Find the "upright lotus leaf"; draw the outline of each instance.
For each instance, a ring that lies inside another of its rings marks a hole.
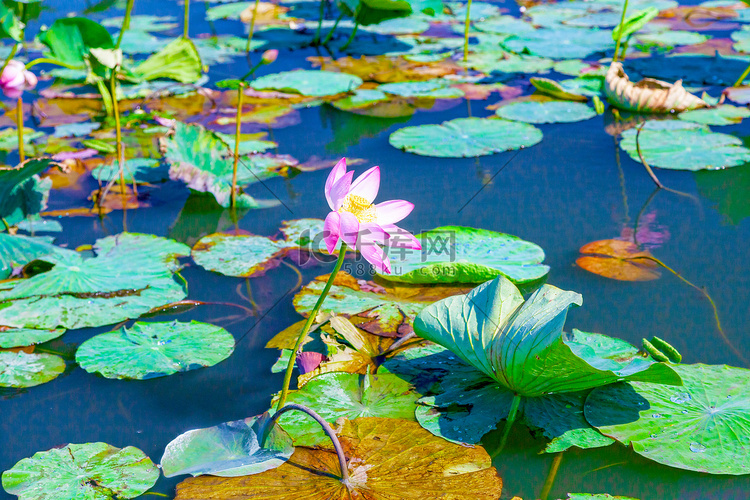
[[[544,285],[525,302],[513,283],[501,276],[476,288],[466,295],[449,297],[429,306],[419,313],[414,323],[415,332],[420,336],[444,346],[491,378],[518,395],[530,397],[553,393],[580,391],[621,380],[650,380],[663,383],[679,384],[679,378],[668,366],[637,356],[635,351],[623,357],[623,350],[633,346],[608,337],[574,331],[570,336],[563,336],[562,329],[570,305],[581,305],[582,299],[578,293],[564,291],[550,285]]]
[[[232,335],[223,328],[205,323],[194,321],[187,323],[175,321],[153,323],[137,322],[130,328],[123,327],[117,331],[104,333],[93,337],[81,344],[76,353],[76,362],[86,371],[92,373],[97,372],[107,378],[124,379],[145,379],[159,377],[203,367],[212,366],[229,357],[233,351],[235,343]]]
[[[171,179],[184,181],[190,189],[213,194],[218,204],[226,208],[230,205],[233,168],[233,161],[226,156],[227,146],[216,134],[199,125],[176,122],[173,134],[160,140],[166,162],[170,165],[169,175]],[[274,170],[248,168],[246,160],[241,160],[238,166],[237,185],[242,186],[278,175]],[[241,208],[259,208],[273,205],[271,203],[255,199],[242,192],[237,198],[237,206]]]
[[[19,500],[78,500],[85,499],[98,500],[135,498],[143,494],[155,484],[160,474],[155,464],[140,450],[131,446],[120,449],[101,442],[94,443],[70,444],[44,452],[38,452],[31,457],[23,459],[2,474],[2,484],[7,493],[19,496]]]
[[[608,101],[614,106],[621,109],[642,113],[661,113],[678,112],[709,106],[706,102],[685,90],[680,80],[673,84],[659,80],[648,78],[634,84],[630,80],[623,67],[621,62],[612,62],[605,78],[604,91]]]
[[[587,120],[596,116],[596,111],[585,104],[579,102],[557,101],[548,101],[542,102],[527,101],[523,102],[515,102],[500,107],[496,110],[496,114],[500,117],[505,119],[537,124],[548,123],[566,123]]]
[[[268,413],[207,428],[191,430],[177,437],[166,446],[161,462],[162,471],[166,477],[188,474],[195,476],[209,474],[213,476],[232,477],[256,474],[278,467],[289,459],[295,451],[291,437],[276,424],[271,430],[266,428],[270,417]],[[261,442],[264,432],[268,432],[262,447]]]
[[[412,331],[411,324],[416,315],[425,307],[436,300],[459,293],[464,293],[467,289],[456,287],[428,287],[410,286],[374,287],[367,283],[360,283],[347,273],[339,272],[322,307],[322,311],[343,315],[347,317],[356,316],[371,318],[370,322],[358,324],[359,327],[371,333],[390,337],[401,336]],[[318,277],[295,295],[293,303],[296,311],[307,317],[313,308],[324,286],[328,275]]]
[[[419,396],[408,382],[393,374],[373,375],[369,374],[362,375],[346,373],[324,373],[308,381],[302,388],[290,393],[287,402],[304,405],[314,410],[332,425],[340,418],[354,419],[362,417],[381,417],[414,420],[414,413]],[[279,425],[292,436],[295,446],[322,446],[330,441],[319,425],[307,415],[297,412],[286,412],[279,420]]]
[[[454,158],[481,156],[535,145],[542,140],[542,132],[531,125],[503,120],[476,118],[456,118],[439,125],[433,124],[405,127],[392,133],[389,139],[390,145],[408,152],[424,156]]]
[[[715,107],[684,112],[679,115],[679,119],[700,124],[720,126],[738,124],[745,118],[750,117],[750,110],[746,107],[740,107],[729,105],[720,105]]]
[[[10,282],[8,287],[0,291],[0,325],[23,328],[53,329],[57,327],[76,328],[105,325],[137,317],[155,307],[181,300],[187,295],[183,284],[176,282],[173,274],[178,271],[177,257],[188,255],[190,247],[165,238],[135,233],[123,233],[98,240],[95,245],[96,257],[87,259],[75,254],[71,256],[49,255],[43,258],[54,265],[52,269],[27,279]]]
[[[543,249],[537,245],[514,236],[488,230],[457,226],[443,226],[414,236],[422,243],[422,251],[391,251],[392,273],[380,277],[390,281],[410,283],[481,283],[502,275],[517,284],[532,282],[542,278],[549,272],[549,267],[542,264],[545,257]]]
[[[319,235],[323,233],[323,221],[319,219],[300,219],[283,223],[282,231],[287,232],[285,240],[274,240],[263,236],[214,233],[201,238],[193,247],[192,256],[196,263],[208,270],[220,273],[229,276],[248,277],[260,274],[273,265],[273,260],[281,258],[290,250],[311,250],[319,252],[324,251],[319,244]]]
[[[12,216],[22,219],[27,215],[37,213],[42,207],[43,195],[37,188],[35,176],[45,171],[54,164],[51,160],[41,159],[43,160],[31,159],[15,167],[0,167],[0,217],[8,219]]]
[[[495,500],[501,496],[502,484],[487,452],[479,447],[469,448],[450,443],[425,431],[417,423],[391,418],[360,418],[352,421],[346,420],[337,433],[344,449],[351,485],[351,490],[341,482],[338,460],[334,452],[324,449],[297,448],[291,459],[281,466],[262,474],[236,478],[216,478],[206,476],[188,479],[178,485],[175,500],[192,500],[246,498],[265,500],[292,498],[303,500],[347,500],[352,498],[375,499],[430,500],[446,499],[459,500]]]
[[[0,326],[0,348],[4,349],[18,347],[23,347],[46,342],[59,337],[65,333],[64,329],[43,330],[24,328],[9,328]]]
[[[615,41],[619,39],[626,41],[634,34],[644,27],[647,23],[659,15],[659,9],[652,6],[630,15],[620,23],[615,26],[612,32],[612,37]]]
[[[641,152],[649,166],[677,170],[716,170],[743,165],[750,160],[750,149],[743,146],[742,140],[733,135],[713,132],[706,126],[678,120],[671,121],[650,121],[645,124],[639,138]],[[636,161],[640,162],[635,141],[637,130],[631,129],[623,132],[620,146]]]
[[[189,38],[179,37],[174,40],[134,68],[132,69],[132,73],[138,80],[145,81],[163,78],[174,80],[184,83],[194,83],[201,78],[202,70],[201,58],[194,44]]]
[[[257,90],[275,90],[283,92],[290,92],[308,96],[323,97],[353,91],[363,83],[359,77],[343,73],[315,70],[295,70],[261,76],[250,83],[251,87]]]
[[[653,257],[650,251],[642,249],[632,242],[628,241],[610,239],[592,242],[585,245],[579,250],[582,255],[575,261],[578,266],[592,273],[612,279],[623,281],[648,281],[658,279],[660,276],[658,263],[648,259]]]
[[[49,382],[61,374],[65,368],[65,361],[60,356],[43,353],[26,353],[22,351],[15,352],[11,351],[0,351],[0,387],[24,388],[35,386]]]
[[[22,41],[24,25],[11,9],[4,4],[0,4],[0,38],[10,38],[18,42]]]
[[[52,56],[58,61],[83,68],[85,59],[91,48],[113,49],[115,45],[109,32],[97,22],[81,17],[63,17],[56,20],[47,30],[40,33],[39,40],[50,49]]]
[[[16,267],[23,266],[32,261],[43,257],[50,254],[70,255],[68,256],[76,255],[75,251],[56,246],[51,243],[51,238],[45,237],[35,237],[20,235],[10,235],[6,233],[0,233],[0,280],[9,278]]]
[[[745,475],[750,473],[750,394],[747,389],[750,379],[750,370],[722,365],[696,365],[676,365],[674,369],[682,378],[684,386],[670,387],[642,382],[623,383],[596,389],[588,397],[585,407],[585,418],[604,434],[632,447],[635,452],[649,459],[672,467],[714,474]]]

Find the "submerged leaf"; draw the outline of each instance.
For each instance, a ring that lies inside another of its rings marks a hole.
[[[120,449],[104,443],[71,444],[44,452],[38,452],[33,456],[20,461],[11,469],[2,473],[2,485],[7,492],[18,496],[20,500],[77,500],[85,498],[94,500],[119,499],[130,499],[141,495],[154,485],[160,474],[158,469],[148,457],[139,449],[132,447]]]
[[[338,461],[334,452],[299,447],[291,459],[280,467],[259,475],[230,479],[206,477],[188,479],[178,485],[175,500],[190,500],[252,498],[258,500],[267,500],[292,497],[299,500],[346,500],[353,497],[372,500],[396,498],[406,500],[434,500],[450,498],[454,500],[495,500],[501,495],[502,483],[491,463],[489,455],[481,447],[468,448],[450,443],[425,431],[416,423],[395,419],[373,418],[360,418],[353,421],[344,421],[343,428],[338,433],[348,460],[351,490],[341,482]]]
[[[653,257],[649,250],[641,250],[634,242],[610,239],[597,241],[586,244],[579,251],[584,255],[575,260],[578,266],[592,273],[609,278],[622,281],[648,281],[660,278],[659,265],[655,262],[644,257]]]

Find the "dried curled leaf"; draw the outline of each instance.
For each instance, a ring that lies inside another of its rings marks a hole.
[[[613,62],[606,75],[604,89],[606,97],[612,105],[622,109],[639,112],[658,113],[679,112],[706,107],[709,105],[700,98],[686,91],[679,80],[673,84],[656,79],[646,78],[634,84],[630,80],[623,68],[622,63]]]

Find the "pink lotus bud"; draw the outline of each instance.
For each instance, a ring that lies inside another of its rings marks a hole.
[[[25,69],[25,65],[19,61],[15,60],[11,60],[7,65],[0,76],[0,87],[5,95],[10,98],[16,98],[20,97],[25,89],[33,89],[37,84],[37,79],[35,75]]]
[[[313,371],[319,366],[323,359],[323,354],[316,352],[302,352],[296,357],[297,366],[301,374],[305,374]]]
[[[262,55],[261,63],[265,65],[273,63],[277,58],[278,56],[278,50],[274,49],[273,49],[265,51]]]

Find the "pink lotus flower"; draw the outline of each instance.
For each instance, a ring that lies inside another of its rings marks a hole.
[[[15,60],[11,60],[6,66],[0,76],[0,87],[5,96],[15,99],[20,97],[24,90],[35,88],[38,82],[36,77],[32,72],[25,69],[25,65],[19,61]]]
[[[332,212],[326,217],[324,225],[325,243],[329,253],[333,253],[339,239],[355,249],[381,273],[391,274],[390,263],[383,247],[421,250],[421,245],[413,235],[394,224],[405,218],[415,208],[412,203],[402,200],[393,200],[374,205],[373,202],[378,192],[380,183],[380,170],[377,166],[368,170],[352,182],[353,171],[347,172],[345,158],[342,158],[333,168],[326,182],[325,195]]]

